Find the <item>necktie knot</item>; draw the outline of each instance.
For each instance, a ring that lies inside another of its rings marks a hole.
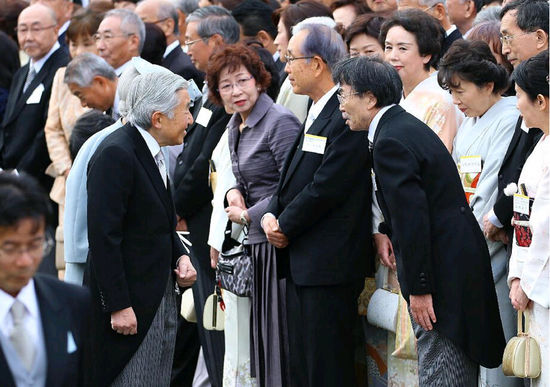
[[[35,356],[35,348],[31,338],[24,324],[25,312],[25,305],[16,299],[12,305],[10,311],[13,322],[13,326],[9,338],[24,367],[29,371],[31,370]]]
[[[11,308],[12,320],[13,318],[14,325],[22,323],[23,320],[25,315],[25,308],[24,304],[17,300],[15,300]]]

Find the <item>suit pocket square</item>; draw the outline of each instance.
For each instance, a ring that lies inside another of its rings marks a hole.
[[[40,102],[42,95],[43,91],[44,93],[45,88],[43,84],[39,84],[33,91],[31,95],[29,97],[26,102],[26,104],[36,104]]]
[[[74,353],[77,349],[77,347],[72,334],[70,331],[67,334],[67,353],[69,354]]]

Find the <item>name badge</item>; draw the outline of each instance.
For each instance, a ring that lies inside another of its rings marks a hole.
[[[478,173],[482,171],[482,163],[481,156],[463,156],[461,157],[460,158],[460,173]]]
[[[518,194],[514,194],[513,201],[513,208],[514,212],[521,213],[519,214],[529,215],[529,197],[524,195]]]
[[[195,121],[200,125],[207,127],[212,115],[213,114],[211,110],[207,109],[208,108],[201,107],[201,108],[197,117]]]
[[[26,104],[36,104],[40,102],[42,94],[44,90],[45,89],[43,84],[39,84],[33,91],[32,93],[29,97],[26,102]]]
[[[310,152],[320,154],[324,154],[327,138],[325,137],[317,136],[309,134],[305,134],[302,150],[305,152]]]

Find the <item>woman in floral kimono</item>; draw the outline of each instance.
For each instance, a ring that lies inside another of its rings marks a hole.
[[[504,67],[497,63],[487,44],[481,41],[459,41],[454,43],[440,63],[438,81],[442,87],[450,90],[454,103],[467,117],[461,125],[455,138],[452,154],[458,168],[468,202],[482,229],[483,229],[483,215],[490,211],[496,199],[498,187],[498,173],[514,131],[519,114],[515,97],[501,97],[509,85],[508,75]],[[507,341],[516,334],[516,317],[508,296],[508,288],[506,282],[507,255],[504,243],[487,240],[502,323]],[[482,386],[521,386],[521,380],[505,377],[500,367],[496,369],[481,369]]]

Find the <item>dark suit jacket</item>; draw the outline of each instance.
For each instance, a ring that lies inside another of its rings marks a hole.
[[[34,279],[46,349],[47,365],[47,375],[46,386],[62,386],[66,387],[81,386],[86,383],[87,361],[89,341],[90,296],[87,289],[62,282],[50,276],[37,274]],[[4,354],[0,346],[0,384],[5,387],[15,387],[15,383]],[[72,333],[77,349],[72,353],[67,352],[68,332]]]
[[[177,260],[185,251],[175,231],[176,219],[170,191],[164,187],[158,168],[141,134],[129,123],[105,138],[89,161],[87,182],[88,198],[89,279],[94,305],[93,326],[92,330],[93,348],[94,385],[101,386],[108,385],[120,373],[140,344],[147,332],[165,292],[167,281]],[[133,307],[138,323],[138,334],[131,336],[125,336],[115,333],[110,327],[110,313],[129,307]]]
[[[509,235],[511,242],[513,228],[510,221],[513,216],[513,197],[504,195],[504,189],[509,183],[517,183],[524,164],[528,156],[542,135],[542,130],[535,128],[530,128],[528,134],[521,128],[522,122],[521,115],[517,123],[514,134],[508,148],[499,171],[498,178],[498,195],[493,210]]]
[[[29,63],[16,72],[9,93],[9,97],[0,131],[0,167],[7,169],[15,168],[28,173],[39,180],[43,187],[49,192],[53,179],[45,175],[45,170],[51,162],[49,156],[45,140],[44,127],[46,122],[53,78],[58,68],[66,65],[70,59],[65,49],[59,48],[48,59],[24,93],[22,91],[29,69]],[[38,103],[28,104],[26,102],[33,92],[41,83],[44,88]]]
[[[168,69],[174,73],[179,75],[188,80],[193,79],[197,85],[198,88],[201,89],[204,81],[205,74],[196,69],[188,55],[178,46],[174,49],[164,58],[162,62],[162,66]]]
[[[373,153],[375,174],[377,181],[379,203],[392,235],[392,241],[397,259],[398,278],[403,296],[408,300],[410,295],[432,294],[436,318],[435,329],[461,347],[471,359],[486,367],[493,368],[501,363],[505,344],[487,246],[479,226],[466,201],[454,162],[443,144],[430,128],[398,106],[394,106],[384,113],[375,132]]]
[[[440,57],[443,57],[450,47],[454,41],[464,38],[460,32],[457,27],[449,36],[446,36],[443,43]]]
[[[303,286],[319,286],[352,283],[355,279],[364,278],[368,270],[373,272],[373,259],[371,235],[371,184],[368,142],[365,132],[351,132],[342,118],[336,94],[334,94],[308,130],[308,134],[327,138],[324,155],[302,151],[304,136],[303,126],[285,161],[277,190],[266,210],[278,218],[281,229],[290,241],[282,256],[288,253],[290,275],[295,284]]]

